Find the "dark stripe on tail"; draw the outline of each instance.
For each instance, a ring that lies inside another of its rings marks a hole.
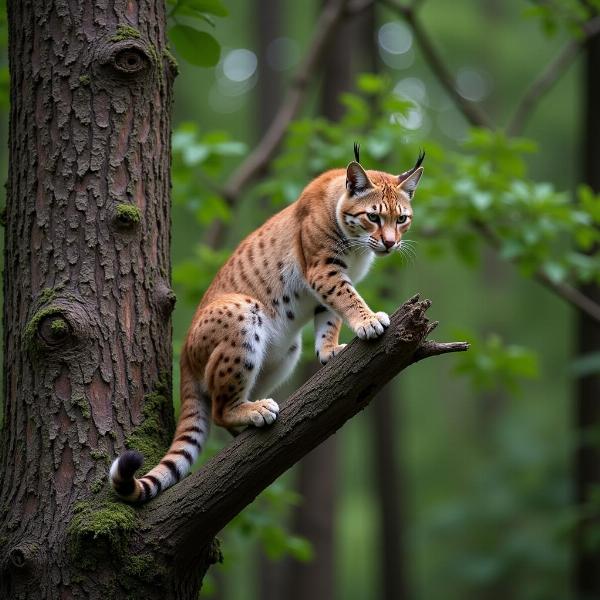
[[[195,439],[195,438],[191,436],[186,434],[182,434],[182,435],[177,436],[175,441],[180,442],[180,441],[188,443],[195,446],[199,448],[201,448],[201,446],[200,442]]]
[[[169,459],[162,459],[161,464],[165,465],[169,470],[176,481],[180,480],[181,476],[176,466],[175,462]]]
[[[162,484],[158,478],[152,475],[147,475],[143,478],[151,481],[157,489],[156,490],[156,495],[161,492],[162,488]]]
[[[148,499],[151,495],[151,490],[150,485],[143,479],[139,479],[140,483],[143,489],[143,495],[142,500]]]
[[[189,464],[191,465],[194,461],[193,457],[192,456],[188,450],[184,449],[180,449],[178,450],[174,450],[170,453],[173,454],[177,454],[185,457]]]
[[[198,426],[194,425],[188,427],[184,430],[187,432],[195,432],[201,435],[203,435],[205,434],[205,430]]]

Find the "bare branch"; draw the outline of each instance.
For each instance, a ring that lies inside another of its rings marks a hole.
[[[468,100],[461,95],[455,86],[454,77],[443,59],[434,46],[428,34],[421,25],[413,5],[405,5],[397,0],[380,0],[383,4],[395,11],[409,24],[427,62],[437,78],[457,107],[471,125],[488,128],[492,125],[490,119],[480,106]]]
[[[366,406],[382,387],[399,372],[418,360],[438,354],[467,350],[467,343],[447,344],[423,342],[431,325],[424,314],[431,302],[414,297],[392,315],[390,327],[380,339],[367,342],[355,340],[341,353],[309,380],[284,403],[276,423],[267,429],[248,429],[232,441],[230,445],[210,460],[203,468],[160,496],[140,511],[141,521],[144,525],[145,544],[155,542],[176,558],[194,556],[237,514],[274,480]]]
[[[284,98],[280,107],[271,124],[258,144],[233,174],[225,186],[223,193],[228,204],[233,205],[248,184],[258,177],[267,167],[284,136],[290,123],[297,115],[307,95],[310,82],[319,68],[329,40],[339,23],[345,15],[349,0],[331,0],[324,8],[316,25],[313,39],[306,55],[292,81],[291,85]]]
[[[426,358],[452,352],[462,352],[468,350],[469,346],[468,342],[459,342],[443,343],[432,341],[426,341],[416,351],[413,358],[415,363]]]
[[[567,70],[581,51],[590,40],[600,33],[600,15],[582,25],[583,37],[569,41],[563,47],[552,61],[548,64],[531,84],[519,102],[506,128],[507,134],[511,136],[519,135],[523,129],[527,120],[542,98],[551,89]]]

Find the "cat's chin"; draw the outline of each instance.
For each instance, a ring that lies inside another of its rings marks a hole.
[[[373,250],[373,253],[378,257],[388,256],[392,254],[392,252],[387,250]]]

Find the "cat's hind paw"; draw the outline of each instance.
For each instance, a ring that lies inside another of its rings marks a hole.
[[[247,403],[247,407],[248,413],[249,423],[257,427],[261,427],[272,424],[276,419],[279,412],[279,406],[273,399],[269,398]]]
[[[321,364],[325,365],[330,360],[335,356],[341,352],[348,344],[339,344],[325,350],[318,351],[317,356]]]

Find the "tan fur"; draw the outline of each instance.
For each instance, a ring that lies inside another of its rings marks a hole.
[[[200,448],[208,429],[206,413],[210,405],[212,422],[232,430],[249,425],[261,426],[275,421],[279,408],[273,400],[265,396],[291,373],[300,354],[300,328],[311,316],[315,318],[317,356],[323,364],[344,348],[337,340],[343,319],[361,339],[377,337],[389,323],[387,314],[371,310],[355,289],[353,283],[365,275],[374,254],[386,254],[395,249],[412,222],[412,207],[407,189],[416,187],[422,168],[405,178],[375,171],[364,172],[358,163],[351,163],[347,170],[330,170],[310,182],[297,201],[274,216],[242,241],[216,276],[196,310],[181,352],[181,394],[182,410],[172,446],[162,462],[145,476],[145,486],[136,480],[135,490],[126,496],[130,500],[146,499],[179,479],[190,467],[183,452]],[[379,213],[381,221],[378,225],[368,219],[367,212]],[[157,490],[146,491],[155,479],[161,481]],[[118,467],[110,473],[119,484]],[[396,223],[402,215],[406,215],[405,223]]]

